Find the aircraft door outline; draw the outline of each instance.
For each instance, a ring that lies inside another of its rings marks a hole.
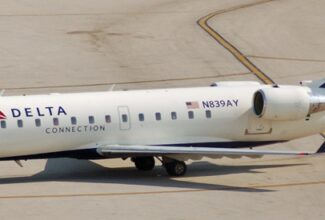
[[[129,130],[131,127],[131,121],[130,114],[128,106],[118,106],[119,123],[120,130]]]

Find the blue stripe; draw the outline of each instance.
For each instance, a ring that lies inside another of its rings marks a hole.
[[[97,153],[96,149],[95,148],[93,149],[87,149],[79,150],[65,151],[48,153],[38,154],[29,155],[19,156],[10,157],[0,158],[0,161],[13,160],[21,160],[40,159],[59,158],[65,158],[86,159],[103,159],[103,157]]]

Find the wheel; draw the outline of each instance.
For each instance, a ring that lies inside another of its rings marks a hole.
[[[152,170],[155,166],[155,161],[153,157],[135,157],[137,158],[132,158],[133,163],[134,162],[137,169],[143,171],[147,171]]]
[[[165,167],[167,172],[170,176],[182,176],[186,174],[187,168],[186,164],[182,161],[175,161],[177,160],[170,162],[164,164]]]

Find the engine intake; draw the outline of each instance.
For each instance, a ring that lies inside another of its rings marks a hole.
[[[305,118],[313,113],[319,112],[325,110],[325,97],[321,96],[313,96],[309,95],[308,90],[304,87],[295,87],[276,87],[264,88],[259,90],[254,94],[253,101],[253,108],[256,115],[260,118],[271,120],[299,120]]]

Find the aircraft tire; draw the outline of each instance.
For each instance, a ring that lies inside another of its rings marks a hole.
[[[134,162],[137,169],[143,171],[148,171],[152,170],[155,166],[155,161],[153,157],[135,157],[137,158],[132,158],[133,163]]]
[[[170,162],[164,164],[165,168],[167,172],[170,176],[182,176],[186,174],[187,168],[186,164],[182,161],[175,161],[177,160]]]

